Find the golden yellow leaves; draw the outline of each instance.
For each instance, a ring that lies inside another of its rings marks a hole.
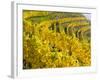
[[[52,19],[51,17],[53,17],[55,13],[55,15],[59,17],[60,16],[62,16],[58,14],[60,13],[52,12],[53,14],[51,15],[50,16],[51,12],[39,11],[24,11],[23,14],[23,35],[23,61],[24,65],[23,67],[24,69],[33,68],[48,68],[65,67],[70,67],[85,66],[89,66],[91,65],[90,42],[90,36],[86,36],[88,35],[86,34],[90,32],[90,23],[85,17],[81,15],[77,17],[76,14],[72,14],[75,16],[73,17],[67,13],[69,16],[65,17],[57,18]],[[37,19],[34,21],[32,21],[32,19]],[[64,16],[66,16],[65,14]]]

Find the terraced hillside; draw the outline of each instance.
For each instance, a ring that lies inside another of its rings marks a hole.
[[[24,10],[23,13],[23,69],[27,69],[46,68],[52,68],[71,67],[75,67],[86,66],[90,66],[91,64],[91,44],[90,46],[91,40],[91,29],[90,31],[91,25],[90,20],[89,20],[81,13],[62,12],[56,12],[42,11]]]

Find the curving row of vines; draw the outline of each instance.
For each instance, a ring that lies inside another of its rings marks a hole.
[[[50,68],[69,67],[75,67],[86,66],[90,66],[91,64],[91,49],[90,44],[91,42],[90,37],[91,39],[90,28],[91,25],[90,20],[89,20],[81,13],[62,12],[56,12],[42,11],[24,10],[23,13],[23,68],[25,69],[44,68]]]

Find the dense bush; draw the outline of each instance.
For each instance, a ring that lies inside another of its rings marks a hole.
[[[90,31],[90,21],[81,13],[62,12],[56,12],[42,11],[38,11],[24,10],[23,13],[23,67],[24,69],[41,68],[47,68],[70,67],[89,66],[91,65],[91,57],[90,36],[91,38]]]

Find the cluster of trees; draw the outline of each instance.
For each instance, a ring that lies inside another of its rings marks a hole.
[[[81,13],[62,12],[56,12],[42,11],[38,11],[24,10],[23,13],[23,67],[24,69],[43,68],[69,67],[86,66],[90,66],[91,64],[91,52],[90,37],[91,39],[90,31],[90,27],[91,25],[89,20]]]

